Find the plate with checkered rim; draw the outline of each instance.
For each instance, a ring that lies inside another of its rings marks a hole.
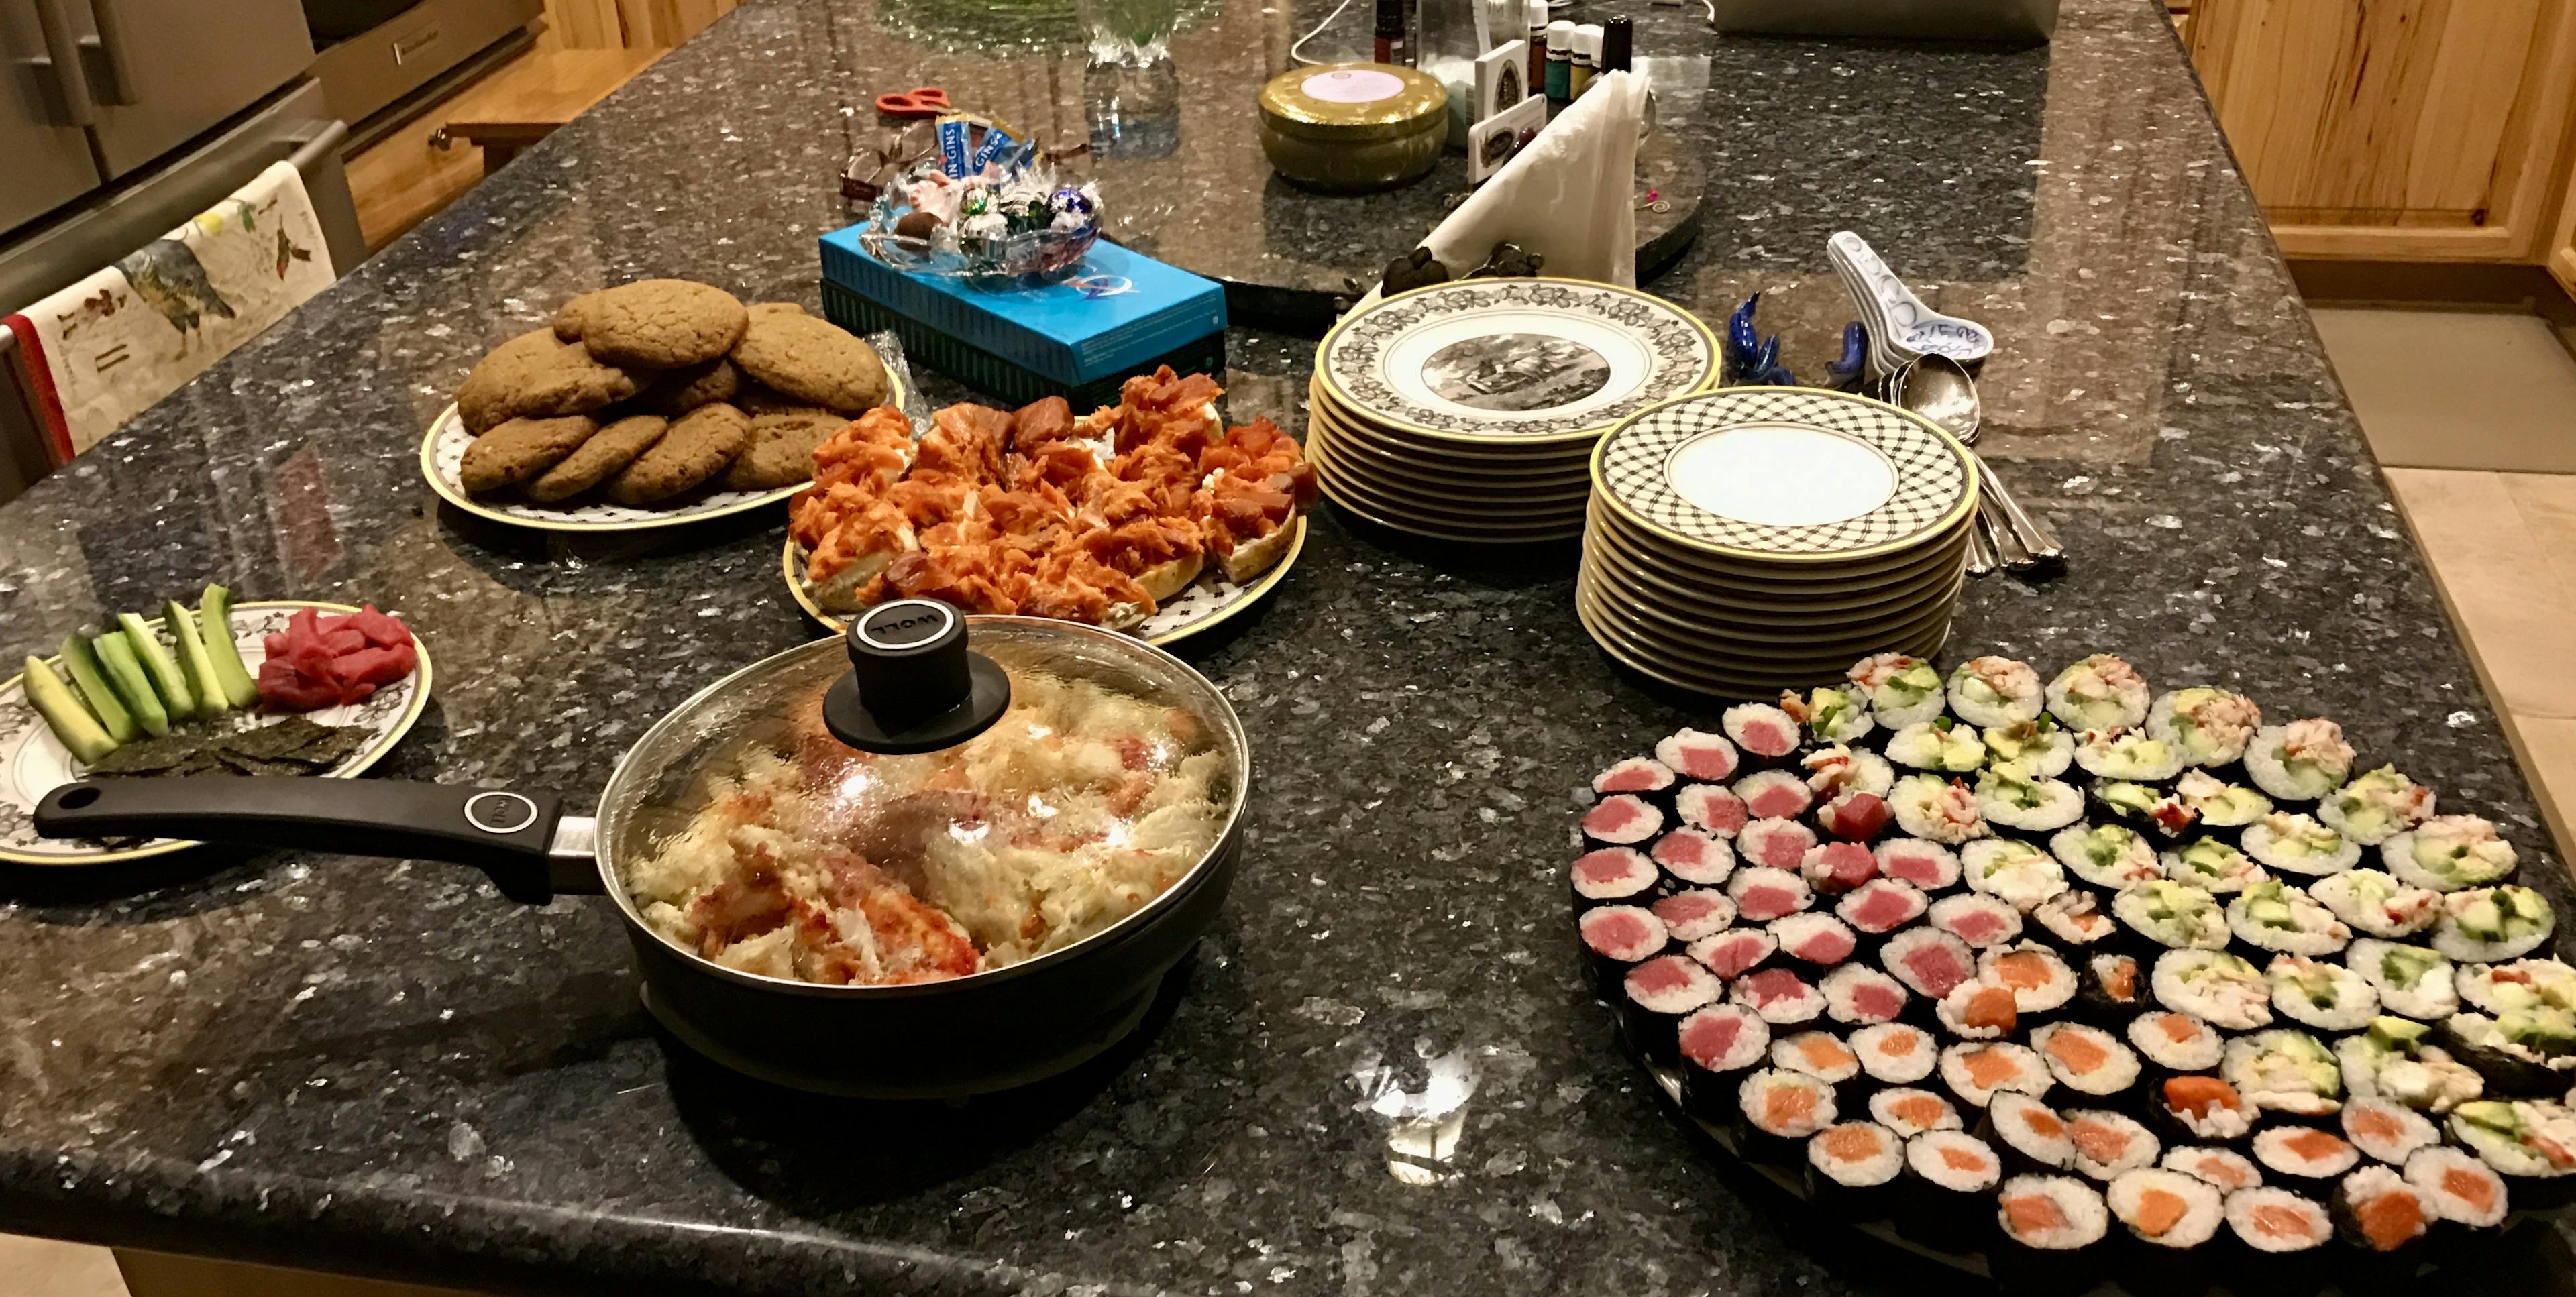
[[[1316,373],[1335,402],[1354,418],[1437,439],[1484,444],[1590,438],[1654,403],[1703,389],[1717,380],[1720,365],[1717,338],[1696,316],[1669,301],[1631,289],[1579,280],[1506,278],[1455,281],[1397,294],[1354,312],[1332,328],[1316,349]],[[1559,317],[1567,330],[1622,335],[1645,360],[1645,371],[1632,377],[1627,389],[1603,400],[1597,392],[1566,405],[1525,411],[1479,408],[1441,399],[1426,401],[1407,384],[1390,381],[1384,363],[1418,333],[1470,317],[1495,324],[1494,336],[1543,330],[1547,316]]]
[[[1896,552],[1941,537],[1975,506],[1976,469],[1968,451],[1935,425],[1895,406],[1849,394],[1818,389],[1762,386],[1730,388],[1673,399],[1643,411],[1604,436],[1592,459],[1597,493],[1621,516],[1659,537],[1707,552],[1777,563],[1846,560]],[[1670,465],[1683,448],[1710,435],[1738,428],[1783,425],[1825,432],[1866,446],[1887,462],[1893,479],[1890,497],[1859,515],[1831,523],[1788,525],[1753,522],[1719,515],[1691,503],[1671,484]]]

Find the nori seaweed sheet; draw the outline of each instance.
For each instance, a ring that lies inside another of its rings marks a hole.
[[[287,776],[316,774],[336,766],[362,751],[373,735],[363,726],[324,726],[300,715],[239,732],[193,731],[142,739],[125,745],[87,768],[86,774],[113,776],[173,776],[228,773]]]

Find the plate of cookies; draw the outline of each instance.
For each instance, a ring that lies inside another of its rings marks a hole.
[[[888,334],[871,343],[788,302],[748,305],[712,285],[668,279],[638,281],[578,296],[561,307],[548,326],[503,341],[480,360],[423,438],[421,471],[441,498],[471,514],[511,525],[558,531],[632,531],[700,521],[769,506],[809,483],[815,449],[861,412],[904,401],[899,345]]]

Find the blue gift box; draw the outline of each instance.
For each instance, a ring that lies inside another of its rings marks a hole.
[[[1094,245],[1077,276],[1051,285],[986,287],[966,280],[901,272],[867,254],[852,226],[822,236],[823,299],[828,317],[853,331],[894,330],[912,359],[1017,405],[1059,394],[1081,411],[1114,402],[1120,381],[1168,363],[1178,372],[1224,373],[1225,302],[1220,284],[1103,241]]]

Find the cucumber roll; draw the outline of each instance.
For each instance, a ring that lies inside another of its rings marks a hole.
[[[1943,681],[1937,669],[1927,660],[1902,653],[1881,653],[1861,660],[1848,671],[1847,678],[1865,693],[1874,719],[1879,726],[1892,730],[1928,720],[1940,713],[1946,702]]]
[[[2261,722],[2260,708],[2244,695],[2216,687],[2198,686],[2167,692],[2156,699],[2147,716],[2148,732],[2181,752],[2187,765],[2204,768],[2227,767],[2239,761]]]
[[[2143,677],[2128,662],[2111,654],[2093,654],[2063,669],[2046,687],[2048,712],[2074,731],[2140,727],[2149,714],[2149,688]]]
[[[2228,928],[2242,941],[2267,951],[2314,957],[2340,952],[2351,941],[2351,930],[2302,889],[2273,878],[2248,887],[2226,906]]]
[[[2074,761],[2075,737],[2051,717],[2044,715],[2034,720],[1984,727],[1981,736],[1987,751],[1987,763],[2018,762],[2037,775],[2052,778],[2061,777]]]
[[[2200,770],[2186,770],[2175,783],[2175,794],[2186,810],[2194,814],[2205,829],[2220,831],[2239,830],[2271,813],[2273,808],[2271,801],[2253,788],[2224,782]]]
[[[2402,1166],[2418,1150],[2441,1142],[2440,1130],[2433,1122],[2411,1108],[2388,1099],[2355,1097],[2347,1102],[2339,1118],[2345,1139],[2361,1152],[2375,1160]]]
[[[2037,719],[2045,704],[2042,685],[2036,672],[2026,664],[2013,659],[1992,655],[1973,658],[1961,663],[1951,675],[1947,686],[1951,709],[1962,719],[1977,726],[2002,725]]]
[[[2361,1030],[2379,1013],[2379,995],[2361,975],[2341,965],[2287,954],[2274,957],[2265,971],[2274,1011],[2291,1021],[2323,1031],[2340,1033]]]
[[[2194,839],[2161,854],[2159,864],[2163,877],[2218,895],[2232,895],[2269,879],[2269,875],[2251,857],[2223,840],[2205,837]]]
[[[2085,730],[2076,741],[2074,757],[2077,766],[2100,779],[2154,782],[2172,779],[2184,766],[2180,750],[2139,730],[2133,729]]]
[[[1961,850],[1963,876],[1972,892],[1992,896],[2025,913],[2066,888],[2064,870],[2051,855],[2035,846],[2018,840],[1989,838],[1970,843]]]
[[[2247,773],[2265,794],[2282,801],[2313,802],[2342,785],[2349,778],[2355,754],[2336,723],[2319,717],[2259,728],[2244,756]]]
[[[2435,816],[2412,830],[2396,833],[2381,845],[2381,856],[2389,871],[2402,881],[2438,892],[2453,892],[2495,884],[2510,876],[2518,863],[2514,847],[2499,835],[2493,823],[2476,815]]]
[[[1942,715],[1930,721],[1909,725],[1891,734],[1884,748],[1885,758],[1896,766],[1945,773],[1971,773],[1983,767],[1987,755],[1978,729]]]
[[[1809,738],[1814,742],[1847,744],[1861,740],[1875,727],[1871,705],[1862,691],[1855,687],[1827,686],[1813,689],[1803,696],[1793,691],[1783,691],[1779,700],[1780,709],[1803,726]]]
[[[1900,1087],[1880,1091],[1868,1100],[1868,1109],[1872,1118],[1909,1140],[1917,1135],[1936,1130],[1962,1130],[1963,1121],[1955,1106],[1931,1090]]]
[[[1962,783],[1931,774],[1916,774],[1899,778],[1888,800],[1900,830],[1910,837],[1954,847],[1990,835],[1974,793]]]
[[[2307,1032],[2277,1027],[2230,1040],[2221,1063],[2221,1074],[2256,1108],[2312,1116],[2331,1115],[2339,1110],[2342,1094],[2341,1069],[2335,1053]]]
[[[2446,894],[2430,938],[2433,948],[2445,955],[2464,962],[2491,962],[2517,958],[2547,945],[2554,931],[2554,912],[2548,901],[2533,889],[2511,885]]]
[[[2434,951],[2366,937],[2353,943],[2345,957],[2346,965],[2369,981],[2391,1013],[2425,1022],[2435,1022],[2450,1015],[2458,1006],[2453,967],[2448,958]]]
[[[2408,885],[2377,869],[2358,868],[2321,879],[2310,888],[2311,894],[2357,933],[2383,938],[2402,937],[2430,928],[2439,914],[2439,894],[2424,888]]]
[[[2338,1060],[2348,1092],[2356,1098],[2384,1098],[2418,1110],[2439,1114],[2482,1096],[2483,1078],[2438,1046],[2426,1043],[2433,1029],[2424,1024],[2386,1015],[2374,1019],[2365,1033],[2344,1038],[2337,1045]]]
[[[2466,1009],[2443,1022],[2441,1030],[2447,1046],[2484,1078],[2487,1094],[2510,1097],[2554,1097],[2564,1093],[2576,1075],[2576,1016],[2559,1009],[2538,1008],[2507,1011],[2495,1017]]]
[[[2198,816],[2174,794],[2134,780],[2097,780],[2089,790],[2091,804],[2098,820],[2123,824],[2158,842],[2177,840],[2197,823]]]
[[[2509,1177],[2524,1180],[2554,1179],[2576,1174],[2576,1114],[2562,1104],[2531,1101],[2483,1100],[2461,1104],[2450,1113],[2448,1124],[2450,1134],[2492,1168]]]
[[[2158,878],[2120,891],[2113,900],[2113,913],[2120,923],[2158,945],[2169,949],[2224,950],[2229,940],[2226,913],[2208,891],[2178,882]]]
[[[2360,863],[2361,846],[2343,838],[2339,833],[2309,815],[2276,811],[2243,830],[2242,847],[2256,862],[2275,872],[2317,877],[2340,873]]]
[[[2319,818],[2349,840],[2367,846],[2378,846],[2396,833],[2417,827],[2432,816],[2436,798],[2432,791],[2387,765],[2362,774],[2320,801]]]
[[[2502,1223],[2508,1211],[2508,1189],[2500,1175],[2474,1155],[2459,1149],[2435,1145],[2418,1148],[2404,1159],[2403,1174],[2407,1181],[2428,1196],[2434,1203],[2442,1218],[2474,1229],[2494,1228]]]
[[[2084,822],[2063,828],[2049,838],[2050,851],[2069,871],[2087,884],[2113,892],[2160,877],[2157,850],[2137,831],[2122,824]]]
[[[2150,983],[2159,1004],[2228,1031],[2248,1031],[2269,1026],[2273,1019],[2268,981],[2251,963],[2220,950],[2169,950],[2156,959]]]

